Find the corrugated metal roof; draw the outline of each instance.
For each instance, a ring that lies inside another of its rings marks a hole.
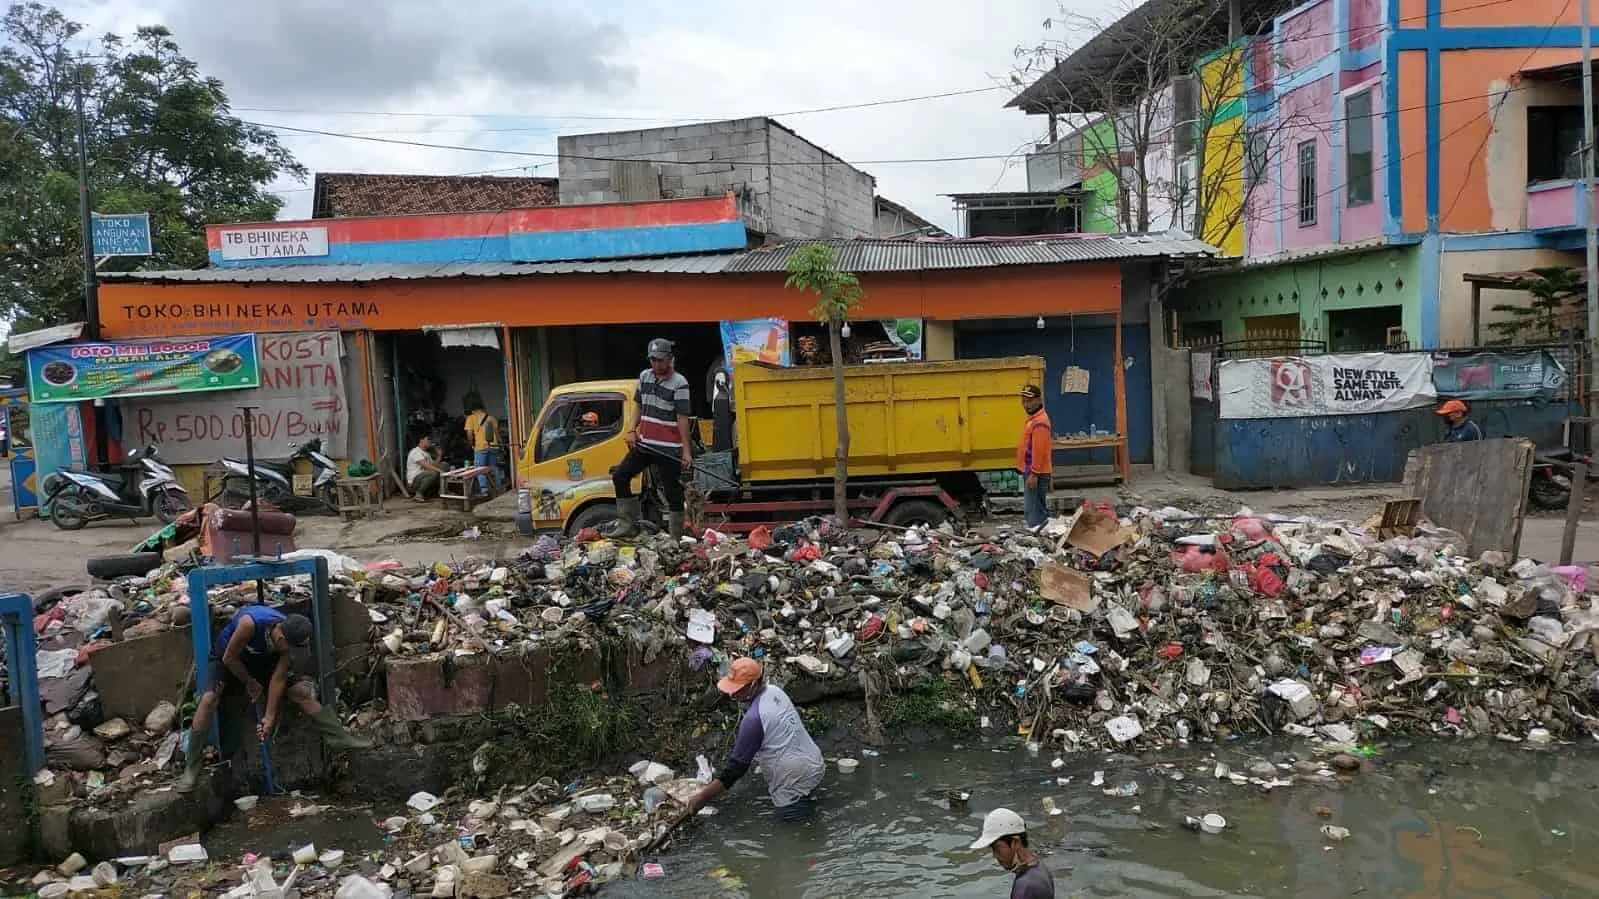
[[[1143,235],[1080,235],[1014,238],[884,240],[867,238],[792,242],[735,253],[608,260],[537,263],[491,262],[480,263],[291,265],[102,273],[101,280],[152,283],[315,283],[468,278],[498,278],[549,275],[634,273],[700,275],[785,272],[788,260],[799,247],[820,242],[837,248],[840,267],[858,273],[940,270],[1103,261],[1174,256],[1213,256],[1217,249],[1199,240],[1176,233]]]
[[[1026,238],[985,238],[942,241],[934,240],[891,241],[866,239],[792,242],[746,252],[727,265],[727,273],[783,272],[794,251],[807,244],[822,243],[837,248],[840,268],[857,273],[982,268],[1000,266],[1052,264],[1176,256],[1215,255],[1217,249],[1199,240],[1176,233],[1141,235],[1081,235]]]

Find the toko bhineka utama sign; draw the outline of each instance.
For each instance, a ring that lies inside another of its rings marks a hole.
[[[196,338],[169,338],[106,343],[79,343],[40,348],[27,352],[31,401],[35,403],[72,402],[107,398],[200,392],[257,387],[260,383],[260,368],[254,334]]]
[[[1426,353],[1368,353],[1233,360],[1223,361],[1218,367],[1216,391],[1221,419],[1243,419],[1350,415],[1404,410],[1434,403],[1437,398],[1432,379],[1432,358]]]

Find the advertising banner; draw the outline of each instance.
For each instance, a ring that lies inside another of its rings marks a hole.
[[[1219,418],[1242,419],[1351,415],[1404,410],[1434,403],[1437,395],[1432,383],[1432,356],[1425,354],[1364,353],[1301,357],[1284,357],[1222,361],[1218,367]]]
[[[907,361],[921,361],[924,357],[924,331],[922,319],[884,319],[880,322],[889,341],[904,350]]]
[[[1212,354],[1208,352],[1192,351],[1190,356],[1191,366],[1191,397],[1207,401],[1214,401],[1214,387],[1212,383]]]
[[[766,364],[787,367],[792,366],[788,321],[780,318],[761,318],[741,321],[721,321],[721,330],[726,360],[730,368],[741,363],[755,361]]]
[[[37,404],[68,402],[129,396],[203,392],[257,386],[261,381],[254,334],[202,338],[185,338],[105,343],[80,343],[40,348],[27,352],[31,401]]]
[[[341,459],[346,451],[349,412],[346,398],[340,334],[326,331],[259,335],[260,386],[251,390],[197,397],[154,398],[123,404],[123,425],[126,439],[135,445],[157,444],[165,461],[176,464],[208,463],[223,456],[244,457],[245,422],[241,405],[254,406],[255,452],[261,458],[288,457],[295,445],[321,438],[325,454]]]
[[[1567,374],[1563,366],[1547,351],[1528,351],[1524,352],[1489,352],[1466,355],[1439,354],[1434,358],[1433,381],[1439,396],[1466,399],[1523,399],[1539,397],[1553,398],[1565,387]]]

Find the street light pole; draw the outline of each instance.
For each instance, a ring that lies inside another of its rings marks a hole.
[[[1599,370],[1599,222],[1595,222],[1595,125],[1592,45],[1590,0],[1581,0],[1582,64],[1584,135],[1582,167],[1583,185],[1583,217],[1585,224],[1586,258],[1585,262],[1587,361],[1587,414],[1590,418],[1588,450],[1594,447],[1592,418],[1599,416],[1595,401]]]
[[[83,68],[80,64],[74,80],[77,135],[76,140],[80,226],[82,234],[85,310],[85,331],[90,340],[99,340],[100,328],[96,268],[92,227],[92,210],[89,182],[88,158],[83,91]],[[111,465],[106,416],[102,400],[96,400],[93,407],[96,460],[100,466]]]

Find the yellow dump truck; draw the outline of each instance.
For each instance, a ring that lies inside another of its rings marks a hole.
[[[981,472],[1014,468],[1016,443],[1025,415],[1018,398],[1023,385],[1041,382],[1045,363],[1038,356],[944,362],[867,364],[846,367],[845,394],[850,426],[849,507],[856,518],[893,524],[938,523],[982,501]],[[733,532],[830,512],[836,437],[832,370],[826,367],[780,368],[747,362],[735,368],[733,390],[736,419],[735,452],[697,454],[694,478],[704,502],[695,506],[699,524]],[[617,516],[610,471],[628,452],[623,436],[637,417],[634,380],[568,384],[552,390],[518,463],[519,525],[524,532],[558,529],[570,533],[607,523]],[[662,511],[655,491],[643,485],[648,518],[657,521]]]

